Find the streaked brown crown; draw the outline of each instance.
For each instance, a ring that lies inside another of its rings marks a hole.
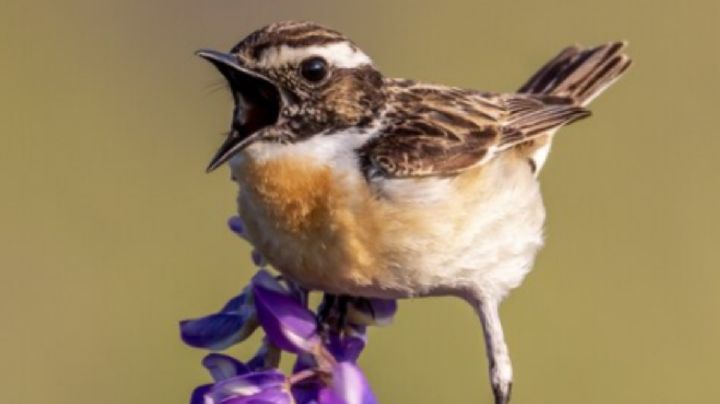
[[[340,33],[312,22],[302,21],[284,21],[268,25],[255,31],[249,35],[232,48],[231,53],[237,54],[242,57],[252,60],[257,60],[261,57],[263,52],[271,48],[279,47],[284,45],[293,48],[298,48],[316,45],[323,45],[338,42],[345,42],[352,43],[350,40]]]

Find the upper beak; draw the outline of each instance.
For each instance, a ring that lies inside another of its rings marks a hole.
[[[210,50],[203,49],[196,52],[197,55],[212,63],[229,82],[236,105],[230,132],[226,139],[213,157],[207,168],[207,172],[213,171],[260,137],[261,131],[264,127],[274,124],[278,120],[281,100],[280,92],[276,84],[266,77],[242,65],[236,55]]]
[[[202,49],[195,52],[196,55],[212,63],[230,80],[227,76],[226,71],[221,68],[225,67],[230,68],[247,75],[264,81],[274,85],[269,78],[242,65],[236,55],[231,54],[208,49]]]
[[[195,54],[209,61],[215,63],[219,63],[231,67],[238,69],[242,68],[239,63],[238,58],[234,55],[209,49],[201,49],[197,51],[196,50]]]

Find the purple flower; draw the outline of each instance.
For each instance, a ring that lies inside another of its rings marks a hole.
[[[340,362],[333,368],[332,385],[321,390],[319,394],[319,404],[375,404],[378,402],[371,390],[366,379],[357,365],[347,362]]]
[[[267,265],[267,263],[264,257],[257,250],[253,250],[251,253],[251,257],[253,262],[255,266],[259,267],[263,267]]]
[[[308,309],[308,291],[281,277],[275,277],[261,267],[243,292],[230,300],[216,313],[200,318],[182,321],[180,325],[182,340],[194,347],[215,350],[222,350],[247,338],[260,326],[266,334],[262,345],[255,356],[245,363],[227,355],[212,353],[203,358],[203,365],[209,370],[214,382],[197,387],[192,393],[191,404],[373,404],[378,403],[356,362],[367,343],[366,327],[370,325],[385,325],[390,323],[397,309],[395,301],[344,296],[340,297],[327,295],[318,315]],[[286,377],[279,369],[281,350],[298,355],[291,375]],[[229,220],[228,225],[236,234],[247,240],[245,226],[237,216]],[[257,267],[266,266],[265,259],[257,251],[253,251],[252,258]]]
[[[281,353],[280,349],[269,343],[266,338],[258,351],[246,364],[247,368],[253,371],[276,367],[279,367]]]
[[[319,338],[316,333],[317,321],[315,315],[276,282],[267,272],[262,270],[253,278],[252,288],[258,319],[271,343],[286,351],[294,353],[308,352],[319,343]]]
[[[232,231],[238,236],[246,240],[248,239],[247,236],[246,227],[242,220],[239,216],[234,216],[229,218],[227,224],[231,231]]]
[[[255,372],[238,375],[231,378],[219,381],[204,393],[204,404],[230,404],[253,403],[258,404],[266,402],[269,403],[285,403],[292,404],[293,400],[288,390],[287,379],[282,373],[276,370],[266,370],[268,371]]]
[[[361,325],[370,325],[385,326],[391,323],[397,310],[397,304],[395,300],[354,298],[349,302],[347,316],[350,323]]]
[[[341,362],[346,361],[354,363],[358,358],[366,344],[367,338],[364,326],[353,326],[347,328],[344,333],[336,332],[330,332],[326,340],[326,344],[327,348],[337,361]]]
[[[190,404],[205,404],[206,400],[205,399],[206,395],[209,393],[213,386],[213,384],[206,384],[198,387],[193,391],[191,395]]]
[[[219,404],[295,404],[295,402],[290,394],[282,389],[275,388],[273,389],[266,389],[254,395],[246,397],[235,397],[224,400]]]
[[[251,371],[250,367],[229,356],[220,354],[209,354],[203,360],[203,364],[208,370],[216,383],[199,386],[194,391],[191,398],[191,404],[208,404],[253,403],[258,404],[266,402],[271,403],[292,403],[291,395],[288,391],[287,379],[282,373],[275,369],[258,371]]]
[[[200,318],[182,321],[180,324],[181,336],[184,342],[193,347],[215,350],[221,350],[244,340],[254,332],[258,325],[255,309],[252,300],[252,294],[246,291],[230,300],[219,312]]]
[[[210,373],[215,382],[229,379],[238,375],[243,375],[249,373],[250,371],[249,367],[237,360],[227,355],[213,353],[208,355],[203,359],[202,364]]]
[[[319,392],[324,386],[319,378],[308,378],[292,384],[291,392],[297,404],[304,404],[317,403]],[[297,359],[293,368],[293,374],[298,375],[316,368],[317,364],[312,354],[304,353],[298,355]]]

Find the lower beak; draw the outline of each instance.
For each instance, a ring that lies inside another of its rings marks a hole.
[[[276,123],[278,119],[282,101],[280,91],[275,83],[265,76],[242,65],[236,55],[224,53],[212,50],[199,50],[196,54],[212,63],[228,81],[235,101],[235,108],[230,131],[226,139],[214,156],[207,168],[207,172],[211,172],[226,162],[239,152],[261,137],[263,129]]]
[[[224,141],[211,160],[206,169],[208,173],[213,171],[229,160],[237,153],[245,148],[260,137],[258,132],[248,135],[242,135],[237,129],[233,128],[229,133]]]

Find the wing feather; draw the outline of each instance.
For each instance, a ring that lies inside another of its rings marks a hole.
[[[502,94],[484,93],[448,87],[421,85],[408,85],[405,80],[402,86],[394,87],[390,103],[395,109],[386,113],[387,122],[379,135],[373,138],[358,151],[359,156],[367,176],[404,177],[437,176],[453,175],[488,161],[498,154],[516,145],[526,142],[551,130],[575,121],[589,115],[589,111],[574,104],[571,99],[553,96],[525,94]]]

